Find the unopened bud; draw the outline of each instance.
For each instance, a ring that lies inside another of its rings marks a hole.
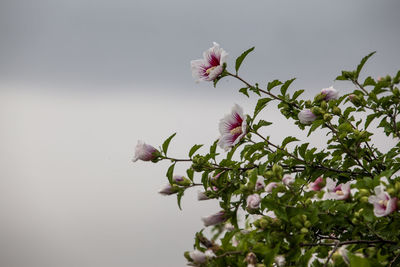
[[[368,197],[366,196],[364,196],[360,198],[360,201],[364,203],[368,203]]]
[[[253,265],[257,263],[257,257],[253,252],[249,252],[246,256],[245,261],[247,264],[253,264]]]
[[[277,176],[280,176],[282,174],[283,170],[283,168],[281,166],[274,164],[272,168],[273,173]]]
[[[308,228],[312,226],[310,225],[312,225],[310,221],[307,220],[306,222],[305,220],[304,227]]]
[[[322,101],[320,105],[320,106],[322,109],[326,109],[327,108],[327,104],[326,101]]]
[[[358,224],[359,222],[357,218],[354,218],[350,221],[354,224]]]
[[[325,113],[323,117],[324,121],[328,121],[328,122],[332,119],[332,115],[331,115],[327,113],[326,114]]]
[[[341,112],[341,109],[339,107],[335,106],[332,108],[332,113],[338,116],[340,116]]]
[[[395,187],[396,191],[400,191],[400,182],[396,182],[395,185]]]
[[[392,196],[396,193],[396,192],[395,188],[392,187],[387,189],[387,193]]]
[[[324,112],[321,108],[317,107],[313,107],[312,109],[311,107],[311,112],[316,115],[322,115]]]
[[[301,228],[300,232],[303,234],[307,234],[309,232],[308,229],[303,227],[304,228]]]
[[[311,108],[312,106],[312,104],[310,100],[306,100],[308,101],[305,101],[305,107],[307,108]]]
[[[356,106],[360,105],[361,104],[361,100],[360,97],[356,96],[358,95],[352,94],[350,95],[348,96],[350,97],[348,97],[351,102]]]

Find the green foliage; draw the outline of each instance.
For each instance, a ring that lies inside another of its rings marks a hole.
[[[208,238],[201,231],[196,234],[195,248],[203,252],[212,251],[216,257],[210,256],[202,263],[196,262],[186,252],[185,257],[195,266],[291,266],[394,266],[400,262],[400,212],[389,207],[389,201],[396,207],[400,194],[400,141],[400,124],[397,120],[400,108],[400,70],[394,77],[388,76],[377,79],[368,76],[363,82],[359,82],[360,74],[366,62],[375,52],[365,56],[355,70],[343,71],[336,79],[351,82],[356,88],[341,96],[330,99],[321,93],[308,100],[298,99],[305,90],[291,90],[294,78],[283,82],[274,79],[263,89],[257,84],[251,85],[237,75],[240,65],[254,47],[237,57],[235,66],[236,74],[229,74],[225,64],[223,73],[214,81],[214,85],[224,77],[230,76],[246,83],[239,91],[249,98],[249,90],[259,96],[252,115],[246,117],[247,133],[239,132],[241,139],[226,152],[219,153],[217,139],[212,144],[208,152],[198,154],[202,145],[195,144],[190,148],[187,159],[178,159],[167,157],[168,146],[175,133],[163,143],[161,160],[172,161],[166,175],[172,185],[175,165],[181,161],[192,163],[186,172],[188,184],[174,184],[179,209],[184,194],[189,187],[201,186],[208,198],[217,199],[225,217],[214,223],[212,237]],[[270,137],[261,135],[263,127],[275,125],[263,118],[256,120],[269,106],[270,101],[277,101],[280,112],[309,136],[326,140],[326,147],[313,147],[304,140],[282,133],[282,144],[272,144]],[[373,134],[366,129],[380,130],[397,143],[383,152],[371,142]],[[308,124],[301,123],[298,117],[302,109],[310,109],[316,118]],[[384,215],[379,215],[378,204],[385,208]],[[377,195],[379,190],[383,190],[384,197]],[[380,197],[375,206],[371,202]],[[231,224],[230,229],[223,228]]]

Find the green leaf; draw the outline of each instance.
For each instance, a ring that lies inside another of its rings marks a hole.
[[[350,263],[350,267],[369,267],[371,266],[368,259],[356,256],[355,254],[349,252],[347,253]]]
[[[366,78],[363,84],[364,88],[366,86],[375,86],[376,84],[376,83],[373,78],[371,78],[370,76]]]
[[[194,170],[190,168],[186,170],[186,172],[188,176],[188,178],[192,181],[193,181],[194,175]]]
[[[181,200],[184,194],[184,190],[182,190],[178,192],[177,195],[177,203],[180,210],[182,210],[181,204]]]
[[[355,80],[357,80],[362,69],[364,65],[370,57],[376,53],[376,51],[374,51],[363,58],[360,63],[357,67],[357,69],[355,73]]]
[[[196,151],[204,145],[201,144],[196,144],[193,146],[192,147],[189,152],[189,158],[191,158]]]
[[[300,141],[296,138],[291,136],[289,136],[285,138],[282,143],[282,148],[286,147],[285,146],[291,142],[298,141]]]
[[[266,106],[268,102],[272,100],[271,98],[262,98],[260,99],[259,99],[256,105],[254,112],[253,119],[254,119],[261,110]]]
[[[375,119],[377,115],[374,113],[369,115],[368,115],[366,119],[365,125],[365,129],[367,129],[371,122]]]
[[[173,134],[165,140],[163,144],[162,143],[162,148],[165,155],[165,156],[167,155],[167,151],[171,140],[175,137],[176,133]]]
[[[268,83],[267,88],[268,91],[272,90],[273,88],[277,86],[282,84],[282,82],[278,80],[274,80],[274,81]]]
[[[294,79],[288,80],[282,85],[280,90],[283,97],[284,96],[285,96],[287,90],[290,85],[295,79],[296,78],[292,78]]]
[[[174,162],[168,169],[166,175],[168,179],[170,184],[174,183],[173,182],[173,175],[175,164]]]
[[[300,90],[296,91],[293,95],[292,99],[294,100],[298,98],[298,96],[299,96],[305,91],[303,90]]]
[[[242,88],[238,91],[241,93],[242,93],[248,97],[249,97],[248,90],[250,88],[247,87],[243,87],[245,88]]]
[[[256,131],[260,128],[262,127],[271,125],[273,123],[263,120],[261,120],[257,123],[259,124],[254,124],[253,127],[254,130]]]
[[[243,61],[249,53],[253,51],[255,47],[253,47],[249,49],[242,53],[236,60],[235,67],[236,73],[238,73],[238,71]]]
[[[323,124],[324,124],[324,120],[320,119],[319,120],[315,120],[312,124],[312,126],[311,126],[309,131],[307,135],[308,136],[320,126]]]

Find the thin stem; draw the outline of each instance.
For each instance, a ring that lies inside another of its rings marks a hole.
[[[333,249],[329,254],[327,259],[324,265],[324,267],[327,267],[329,262],[333,255],[335,253],[339,246],[340,242],[335,242],[335,245]]]
[[[275,95],[268,91],[262,90],[264,89],[257,88],[259,91],[263,93],[268,95],[274,99],[278,100],[287,104],[294,107],[299,108],[296,103],[292,103],[287,101],[286,100],[279,97]],[[244,83],[247,87],[251,88],[255,88],[256,87],[252,85],[236,74],[233,74],[229,72],[227,72],[228,75],[233,77],[239,80]]]

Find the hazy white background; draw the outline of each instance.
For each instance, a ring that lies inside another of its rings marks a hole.
[[[400,5],[399,1],[226,1],[199,1],[181,0],[161,1],[115,0],[111,1],[67,0],[8,1],[0,0],[0,267],[67,267],[184,266],[182,252],[191,249],[195,232],[202,228],[201,217],[218,211],[218,204],[214,201],[197,203],[195,188],[183,198],[183,211],[178,210],[175,197],[163,197],[156,193],[166,181],[165,174],[168,164],[130,163],[138,138],[157,146],[173,132],[179,132],[169,149],[171,154],[183,158],[193,143],[209,144],[218,137],[218,122],[237,102],[249,113],[256,100],[238,94],[239,83],[231,79],[222,80],[216,90],[208,83],[193,83],[188,61],[201,57],[202,53],[216,41],[230,54],[230,66],[241,52],[254,45],[256,49],[243,64],[242,75],[251,82],[259,82],[262,87],[270,80],[297,77],[292,89],[306,89],[306,95],[312,96],[322,88],[333,85],[344,94],[353,88],[349,83],[333,82],[340,70],[353,68],[370,51],[379,51],[366,66],[364,74],[375,76],[396,73],[399,68]],[[272,110],[263,113],[264,118],[278,123],[265,132],[278,141],[284,133],[295,134],[286,120]],[[313,135],[311,142],[324,144],[324,135]],[[381,146],[388,141],[380,137]],[[177,168],[183,174],[185,165]]]

